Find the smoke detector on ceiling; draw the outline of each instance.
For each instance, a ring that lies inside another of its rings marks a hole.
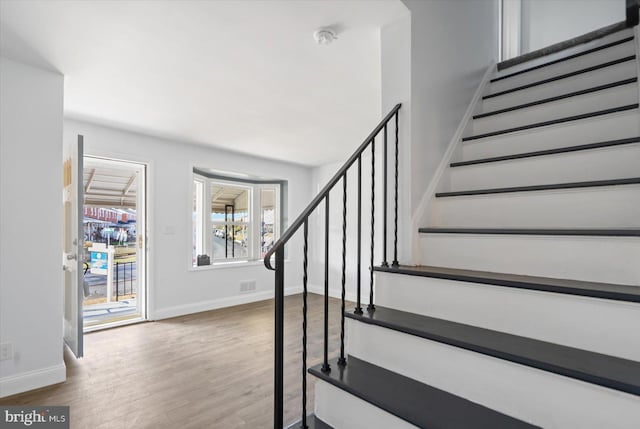
[[[315,31],[313,35],[317,43],[321,45],[327,45],[332,43],[337,38],[336,34],[332,29],[328,28],[322,28]]]

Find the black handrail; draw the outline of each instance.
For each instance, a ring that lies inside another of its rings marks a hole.
[[[346,265],[347,172],[357,160],[358,188],[357,214],[358,218],[357,269],[357,304],[354,312],[362,315],[361,300],[361,208],[362,188],[361,184],[362,166],[362,154],[371,146],[371,215],[370,246],[370,295],[367,310],[371,312],[375,311],[373,287],[373,280],[375,217],[375,139],[384,129],[383,160],[383,250],[383,265],[388,266],[387,257],[387,179],[387,129],[391,119],[395,117],[395,133],[394,240],[393,244],[394,256],[393,265],[397,267],[398,177],[398,120],[401,104],[397,104],[381,121],[327,184],[287,229],[264,257],[264,263],[267,268],[275,271],[275,354],[274,377],[274,429],[283,429],[284,403],[284,367],[284,247],[302,225],[304,226],[303,271],[303,327],[302,348],[303,352],[302,377],[302,411],[301,428],[306,429],[306,400],[307,308],[308,224],[309,218],[316,208],[324,201],[325,216],[324,257],[324,335],[322,372],[330,372],[331,368],[328,361],[329,265],[329,193],[340,180],[343,184],[342,255],[340,349],[339,365],[343,366],[347,364],[344,354],[344,328]],[[275,254],[275,268],[271,263],[271,259]]]
[[[373,138],[383,129],[385,124],[396,114],[401,107],[400,103],[393,108],[370,134],[353,154],[334,176],[291,225],[287,229],[280,238],[266,254],[264,258],[264,264],[270,270],[276,270],[271,264],[271,257],[275,254],[277,249],[284,246],[292,237],[321,202],[342,177],[343,175],[367,148]]]

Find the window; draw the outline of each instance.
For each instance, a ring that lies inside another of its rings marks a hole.
[[[194,170],[193,189],[193,247],[192,262],[194,266],[261,259],[276,241],[280,230],[280,182],[268,182],[245,180],[236,180],[215,175],[200,174],[200,170]]]

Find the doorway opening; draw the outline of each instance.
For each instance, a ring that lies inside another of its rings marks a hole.
[[[83,171],[84,203],[83,208],[84,255],[83,262],[83,319],[85,332],[144,321],[147,317],[146,304],[147,291],[146,272],[146,166],[139,163],[85,156]]]

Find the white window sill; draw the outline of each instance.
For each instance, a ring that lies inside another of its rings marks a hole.
[[[222,262],[214,263],[210,265],[195,266],[191,266],[187,271],[202,271],[223,269],[244,268],[257,266],[261,266],[267,269],[264,265],[264,261],[262,259],[258,260],[244,261]],[[290,262],[287,258],[284,263],[288,263]]]

